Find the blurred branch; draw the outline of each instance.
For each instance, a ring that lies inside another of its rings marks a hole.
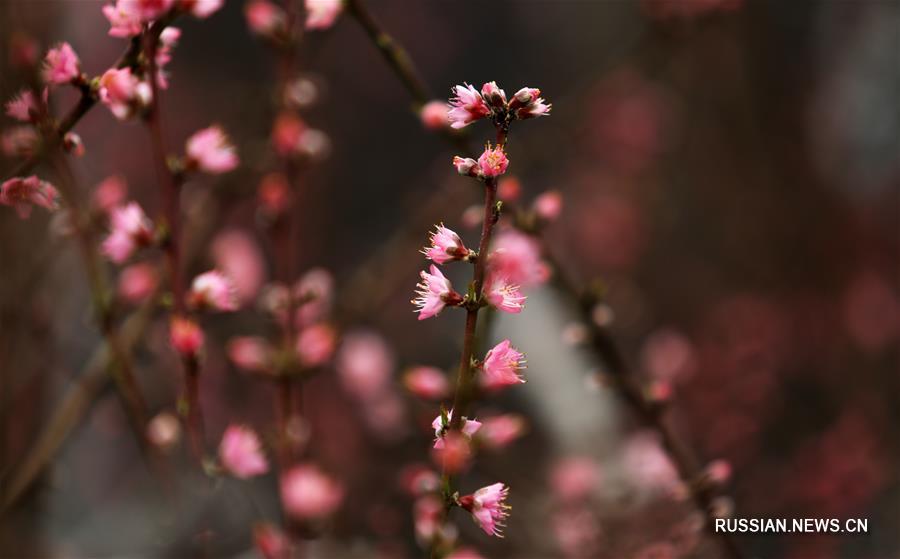
[[[49,463],[76,426],[80,424],[109,381],[108,371],[114,359],[108,343],[104,341],[94,352],[74,384],[65,395],[60,403],[56,406],[47,426],[38,437],[19,467],[14,471],[8,483],[4,482],[4,488],[0,510],[5,511],[12,507],[26,492]],[[155,298],[151,298],[144,306],[126,319],[121,328],[121,342],[124,351],[130,351],[143,336],[150,322],[156,303]]]
[[[667,422],[662,408],[648,399],[639,381],[633,376],[621,351],[610,333],[596,324],[592,315],[596,300],[582,297],[574,281],[567,277],[553,254],[553,249],[537,231],[527,231],[537,239],[546,258],[554,269],[557,287],[579,306],[582,321],[590,328],[592,348],[600,360],[605,363],[616,388],[641,420],[659,434],[664,449],[676,467],[680,477],[689,490],[695,504],[705,514],[707,531],[719,540],[727,556],[736,559],[742,558],[742,553],[728,532],[717,533],[713,530],[715,521],[714,501],[717,496],[715,487],[703,482],[702,468],[690,448]],[[420,103],[428,97],[422,93],[426,90],[409,55],[380,27],[365,6],[363,0],[349,0],[348,5],[351,13],[355,16],[413,98]],[[465,153],[472,153],[472,149],[466,148]],[[461,417],[461,413],[456,413],[455,418]],[[633,45],[629,50],[638,48]]]

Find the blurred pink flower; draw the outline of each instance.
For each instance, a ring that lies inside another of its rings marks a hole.
[[[237,367],[252,372],[268,372],[271,370],[274,354],[274,350],[271,345],[265,338],[245,336],[247,337],[236,337],[231,339],[226,346],[226,351],[229,358]]]
[[[11,158],[25,158],[34,154],[39,141],[39,137],[37,132],[32,126],[22,125],[9,128],[3,131],[0,141],[0,146],[4,155]]]
[[[496,308],[505,312],[516,314],[523,310],[526,297],[521,294],[519,286],[511,283],[508,279],[499,274],[490,274],[485,284],[483,291],[484,295],[489,303]]]
[[[210,16],[222,8],[225,4],[225,0],[180,0],[180,8],[187,10],[195,17],[200,19],[204,19]]]
[[[477,490],[474,494],[459,497],[460,506],[471,513],[474,519],[484,532],[493,536],[502,536],[503,522],[508,515],[509,506],[505,502],[508,496],[509,488],[502,483],[496,483]]]
[[[51,211],[59,209],[59,194],[55,187],[48,182],[40,180],[37,176],[33,175],[27,178],[17,177],[12,178],[0,184],[0,205],[5,205],[13,207],[20,218],[24,219],[30,216],[33,206],[39,206]]]
[[[316,324],[305,328],[300,332],[297,339],[296,348],[301,364],[307,367],[315,367],[320,366],[328,362],[331,358],[334,352],[336,343],[336,332],[330,325],[324,324]]]
[[[441,481],[440,477],[432,468],[420,463],[405,466],[400,472],[398,480],[402,489],[412,496],[418,496],[436,492],[439,489]]]
[[[625,472],[636,486],[652,492],[674,493],[680,484],[677,473],[669,458],[660,446],[658,439],[653,432],[642,432],[629,437],[622,452],[622,459]]]
[[[238,306],[231,279],[217,270],[212,270],[196,276],[193,280],[187,296],[187,304],[191,309],[222,311],[232,311],[237,310]]]
[[[516,202],[521,197],[522,187],[520,180],[516,177],[511,175],[505,175],[497,181],[497,195],[499,199],[505,202]]]
[[[317,30],[326,29],[332,26],[343,8],[343,0],[305,0],[305,6],[307,14],[305,25],[306,30]]]
[[[99,83],[99,95],[101,102],[107,106],[116,118],[123,120],[127,119],[134,115],[137,110],[148,105],[152,98],[152,91],[150,85],[134,76],[129,68],[107,70],[101,77]]]
[[[204,335],[202,329],[193,321],[189,319],[175,316],[170,320],[170,342],[177,352],[184,358],[195,358],[204,344]]]
[[[275,119],[271,133],[271,141],[275,150],[280,156],[285,157],[295,154],[299,149],[302,137],[307,130],[307,126],[303,120],[292,111],[282,111]]]
[[[431,400],[438,400],[444,398],[449,394],[450,386],[444,372],[437,368],[425,366],[412,367],[407,371],[403,378],[404,386],[413,394],[421,398]]]
[[[693,346],[690,341],[680,332],[670,329],[661,329],[651,334],[645,342],[641,350],[641,360],[644,370],[653,379],[670,382],[678,380],[683,380],[693,372],[696,366],[696,358]]]
[[[435,226],[435,231],[430,234],[430,246],[424,248],[421,252],[428,258],[437,264],[443,264],[449,261],[459,259],[468,256],[469,251],[465,246],[457,233],[446,227],[442,224]]]
[[[524,434],[526,427],[526,423],[524,418],[517,414],[506,414],[483,419],[481,428],[478,433],[478,439],[485,447],[496,450],[504,448],[513,442]]]
[[[265,37],[270,37],[278,34],[284,29],[286,22],[286,17],[281,7],[267,0],[252,0],[245,5],[244,13],[248,26],[252,32]]]
[[[432,460],[443,472],[451,475],[460,473],[468,468],[471,462],[472,456],[471,440],[467,434],[461,434],[458,432],[452,431],[445,434],[435,445],[432,449],[431,454]]]
[[[482,175],[486,177],[491,178],[499,176],[506,172],[509,162],[502,146],[498,145],[492,148],[489,143],[479,158],[478,162]]]
[[[293,289],[293,295],[301,305],[297,311],[297,321],[301,324],[309,324],[323,319],[330,311],[334,294],[334,280],[330,272],[321,268],[314,268],[306,272],[295,285]]]
[[[30,69],[36,64],[40,47],[38,42],[32,37],[26,34],[21,31],[13,30],[10,34],[8,45],[8,59],[11,66],[20,69]]]
[[[550,473],[550,485],[554,495],[564,503],[570,503],[582,500],[590,496],[597,486],[599,481],[599,467],[595,461],[587,457],[566,457],[555,463]]]
[[[546,222],[551,222],[557,219],[562,212],[563,202],[562,196],[560,192],[556,190],[548,190],[537,197],[534,201],[532,207],[536,215],[542,220]]]
[[[479,92],[472,85],[466,84],[464,85],[458,85],[453,88],[454,95],[450,100],[450,108],[448,115],[452,128],[459,129],[464,127],[473,122],[485,117],[491,113],[490,109],[487,105]]]
[[[194,166],[205,172],[212,174],[219,174],[233,170],[238,164],[238,157],[234,147],[220,126],[214,125],[194,133],[186,142],[186,153],[189,167]]]
[[[269,466],[266,458],[262,450],[258,436],[251,428],[240,425],[229,425],[224,433],[219,448],[219,457],[224,468],[236,478],[245,479],[266,473]]]
[[[253,531],[254,542],[257,549],[264,559],[287,559],[290,555],[290,540],[288,536],[276,526],[267,522],[262,522],[255,525]]]
[[[45,89],[43,96],[43,100],[39,100],[37,96],[29,89],[22,89],[11,99],[5,105],[6,115],[23,122],[35,122],[36,117],[41,113],[42,107],[46,102],[46,98],[47,94]]]
[[[507,338],[488,351],[482,366],[481,385],[489,390],[494,390],[508,386],[525,382],[525,380],[519,373],[525,366],[524,354],[511,347],[511,343]]]
[[[462,296],[454,291],[449,281],[435,265],[430,265],[430,273],[424,271],[420,272],[422,281],[417,285],[416,298],[411,301],[417,308],[419,315],[418,319],[423,320],[438,315],[446,305],[454,306],[462,302]]]
[[[489,274],[505,278],[508,282],[526,288],[544,283],[549,278],[550,272],[548,265],[541,258],[541,251],[538,242],[530,236],[515,229],[504,229],[497,234],[493,242],[493,250],[488,258]]]
[[[127,184],[122,176],[118,175],[113,175],[103,180],[95,189],[92,198],[92,202],[95,207],[104,213],[108,213],[123,203],[127,194]]]
[[[154,293],[158,285],[158,275],[155,267],[148,263],[137,263],[122,270],[118,279],[118,286],[117,291],[120,298],[129,303],[136,304],[143,302],[149,296]]]
[[[85,153],[85,147],[79,134],[69,131],[64,134],[62,144],[64,150],[68,153],[76,157],[82,157]]]
[[[341,380],[341,384],[348,393],[363,400],[379,397],[383,392],[393,372],[394,364],[394,359],[391,351],[384,339],[379,335],[370,331],[356,331],[345,335],[336,359],[336,368]]]
[[[142,19],[138,2],[134,0],[117,0],[115,4],[107,4],[102,7],[102,12],[109,22],[111,26],[108,34],[113,37],[122,38],[132,37],[141,33],[142,27]]]
[[[181,434],[181,425],[177,417],[168,412],[162,412],[158,414],[148,423],[146,435],[150,443],[164,451],[168,451],[179,441]]]
[[[68,43],[64,42],[52,49],[48,51],[44,62],[43,75],[45,82],[58,85],[67,84],[80,77],[80,62],[77,55]]]
[[[286,513],[292,517],[301,520],[317,519],[329,516],[339,507],[344,495],[344,491],[341,485],[323,472],[317,466],[310,464],[305,464],[295,467],[284,474],[281,479],[281,498]]]
[[[137,248],[149,245],[153,238],[153,223],[149,220],[140,206],[135,202],[129,202],[128,204],[114,208],[110,214],[110,233],[102,243],[101,250],[112,262],[119,264],[128,259]]]
[[[260,247],[250,234],[239,230],[227,230],[217,235],[212,242],[211,254],[217,269],[221,270],[231,281],[234,288],[234,295],[239,303],[244,304],[255,299],[266,279],[266,263]]]
[[[289,206],[291,197],[290,186],[285,176],[281,173],[273,172],[264,176],[260,182],[258,189],[257,197],[260,208],[265,215],[270,218],[274,218],[283,214]]]
[[[420,117],[423,124],[427,129],[434,130],[441,130],[447,128],[449,124],[448,115],[448,106],[444,101],[434,100],[425,104],[420,110]]]

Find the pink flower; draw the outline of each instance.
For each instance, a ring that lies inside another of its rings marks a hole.
[[[317,519],[331,515],[338,507],[343,499],[344,491],[340,484],[319,470],[319,468],[311,464],[305,464],[293,468],[283,475],[281,481],[281,498],[286,513],[292,517],[301,520]]]
[[[190,12],[195,17],[201,19],[207,18],[219,10],[224,6],[225,0],[181,0],[181,8]]]
[[[483,374],[481,383],[485,388],[495,390],[503,387],[526,382],[519,374],[519,371],[525,368],[524,355],[512,347],[509,340],[503,340],[488,352],[482,365]]]
[[[286,178],[282,173],[269,173],[263,177],[258,187],[257,196],[258,202],[260,209],[265,216],[269,218],[274,218],[283,214],[290,204],[290,187]]]
[[[507,104],[506,93],[499,87],[495,81],[484,83],[481,92],[482,98],[495,108],[500,109],[504,109]]]
[[[274,525],[269,523],[263,522],[255,525],[253,531],[254,542],[257,549],[264,559],[285,559],[289,557],[290,547],[290,540],[287,535]]]
[[[96,187],[92,196],[92,202],[95,207],[101,211],[106,213],[110,212],[116,207],[122,204],[127,194],[127,184],[122,176],[118,175],[113,175],[105,179]]]
[[[146,435],[150,442],[161,450],[166,451],[170,450],[178,441],[181,435],[181,429],[179,420],[172,413],[166,412],[161,412],[154,417],[147,425]]]
[[[568,503],[582,501],[592,493],[598,484],[599,478],[599,471],[597,463],[593,460],[587,457],[572,456],[559,460],[552,468],[549,482],[555,496],[563,502]]]
[[[505,202],[516,202],[520,198],[522,188],[521,183],[517,177],[507,175],[497,181],[497,195],[499,199]]]
[[[536,240],[530,236],[513,229],[507,229],[500,232],[492,242],[494,249],[488,258],[489,275],[503,277],[509,282],[526,288],[546,282],[550,275],[550,268],[541,258],[541,249]]]
[[[46,101],[46,92],[45,90],[43,101],[39,100],[31,89],[22,89],[18,94],[6,103],[5,108],[7,115],[22,122],[36,122],[37,117],[40,115],[43,105]]]
[[[239,425],[230,425],[224,432],[219,448],[219,457],[223,467],[235,477],[241,479],[245,479],[266,473],[268,469],[268,462],[262,450],[258,436],[251,428]]]
[[[27,178],[15,177],[3,182],[0,186],[0,205],[13,206],[20,218],[24,219],[30,216],[33,206],[39,206],[51,211],[59,209],[59,193],[53,185],[33,175]]]
[[[110,215],[110,235],[103,241],[101,249],[114,263],[121,263],[128,259],[137,248],[150,244],[153,238],[153,225],[136,202],[131,202],[126,205],[113,209]]]
[[[480,157],[478,161],[482,176],[490,178],[496,177],[505,173],[509,163],[502,146],[498,145],[492,149],[489,143]]]
[[[267,37],[279,34],[284,29],[286,22],[286,17],[282,9],[278,6],[267,0],[252,0],[245,5],[244,14],[249,28],[253,32],[259,35]]]
[[[32,37],[20,31],[14,31],[10,34],[8,46],[8,59],[11,66],[15,68],[31,70],[37,61],[40,47],[37,41]]]
[[[441,480],[439,475],[432,469],[420,463],[415,463],[403,467],[399,475],[399,482],[401,487],[410,495],[414,497],[436,492],[440,487]]]
[[[64,42],[48,52],[45,58],[43,73],[44,79],[47,83],[61,85],[69,83],[80,77],[80,62],[77,55],[68,43]]]
[[[704,474],[710,482],[719,486],[726,484],[732,475],[732,469],[731,465],[727,460],[717,459],[709,463],[704,470]]]
[[[138,8],[138,3],[133,0],[118,0],[115,5],[108,4],[103,6],[102,11],[104,15],[109,21],[111,26],[108,34],[113,37],[122,38],[132,37],[141,33],[142,27],[141,15]]]
[[[563,203],[562,196],[558,190],[549,190],[538,196],[534,201],[532,206],[535,213],[538,217],[547,222],[555,221],[561,212]]]
[[[438,315],[445,306],[449,305],[453,306],[458,305],[463,301],[462,296],[454,291],[449,281],[435,265],[430,265],[430,273],[424,271],[420,272],[422,281],[417,286],[417,297],[411,301],[417,308],[419,315],[418,319],[423,320]]]
[[[498,274],[491,274],[487,281],[483,291],[484,295],[490,304],[496,308],[505,312],[517,314],[523,310],[526,297],[520,293],[520,289],[518,285],[513,284],[506,278]]]
[[[526,422],[522,416],[515,414],[506,414],[489,418],[483,420],[478,436],[479,441],[486,447],[493,449],[500,449],[507,446],[524,434],[526,427]]]
[[[187,165],[197,167],[201,170],[211,174],[218,174],[233,170],[239,164],[235,149],[220,126],[212,126],[194,133],[186,142]]]
[[[509,105],[509,109],[514,112],[516,118],[523,119],[534,118],[540,116],[548,115],[551,109],[551,105],[545,103],[544,99],[540,97],[541,93],[539,89],[526,87],[519,90],[514,96]]]
[[[453,129],[461,129],[469,124],[489,115],[491,111],[481,94],[472,86],[468,84],[458,85],[453,88],[454,95],[450,100],[450,109],[447,114]]]
[[[420,117],[423,124],[428,130],[441,130],[446,128],[449,124],[448,117],[448,108],[446,102],[435,100],[427,103],[420,109]]]
[[[459,174],[465,176],[478,176],[479,173],[478,162],[471,158],[463,158],[459,156],[454,156],[453,161],[453,165]]]
[[[204,335],[202,330],[196,323],[189,319],[175,316],[170,322],[170,342],[177,352],[185,358],[195,358],[204,344]]]
[[[134,76],[129,68],[107,70],[100,79],[99,86],[99,95],[101,102],[107,106],[116,118],[124,120],[134,115],[136,111],[148,105],[152,98],[152,90],[150,85]]]
[[[431,246],[424,248],[421,252],[428,258],[437,264],[443,264],[449,261],[465,258],[469,255],[469,251],[464,245],[458,234],[441,224],[435,226],[436,230],[430,236]]]
[[[469,436],[455,431],[450,431],[445,434],[434,447],[431,451],[431,457],[433,462],[446,474],[453,475],[463,472],[470,466],[473,453],[471,440]]]
[[[301,364],[307,367],[315,367],[323,365],[330,360],[334,352],[336,344],[336,332],[332,327],[326,324],[317,324],[303,329],[300,333],[297,339],[296,348]]]
[[[118,281],[117,292],[120,298],[130,303],[135,304],[142,302],[154,292],[158,285],[158,278],[156,270],[151,264],[145,263],[139,263],[130,266],[124,269],[119,276]]]
[[[460,506],[471,513],[474,519],[484,532],[490,535],[502,537],[503,520],[508,516],[509,506],[505,504],[509,489],[502,483],[496,483],[478,490],[473,494],[464,496],[459,498]]]
[[[433,447],[440,450],[444,445],[444,439],[450,426],[452,419],[452,409],[446,415],[446,423],[443,415],[438,415],[432,423],[435,433],[436,438]],[[481,427],[481,422],[474,420],[469,420],[464,417],[463,420],[462,432],[467,438],[471,438]]]
[[[220,270],[230,279],[234,289],[234,295],[239,304],[245,304],[255,299],[266,279],[266,263],[260,247],[254,238],[247,232],[231,229],[218,234],[212,242],[210,252],[216,268]]]
[[[164,67],[172,60],[172,51],[180,38],[181,34],[181,30],[174,27],[166,27],[161,33],[159,37],[159,44],[156,53],[156,60],[155,58],[157,73],[156,78],[158,86],[162,89],[168,88],[168,73],[164,71]]]
[[[384,399],[385,388],[389,385],[394,368],[394,357],[384,338],[372,331],[355,331],[344,335],[340,350],[336,359],[336,368],[345,391],[360,400],[375,399]]]
[[[304,121],[292,111],[282,111],[276,118],[271,133],[271,140],[276,152],[282,157],[286,157],[297,153],[300,149],[303,137],[308,128]]]
[[[239,368],[252,372],[269,372],[272,367],[274,355],[274,351],[271,345],[266,339],[259,337],[237,337],[230,340],[227,345],[226,350],[229,359]]]
[[[343,0],[305,0],[305,6],[307,14],[305,25],[306,30],[319,30],[331,27],[343,8]]]
[[[321,268],[313,268],[303,275],[293,288],[293,296],[300,306],[296,314],[297,321],[301,324],[309,324],[321,320],[330,312],[334,295],[334,280],[330,272]]]
[[[432,400],[438,400],[448,395],[450,388],[449,383],[443,371],[434,367],[418,366],[407,371],[403,378],[404,386],[413,394],[421,398]]]
[[[193,309],[207,309],[217,311],[235,311],[238,307],[233,285],[229,277],[216,270],[211,270],[195,277],[186,298],[188,306]]]

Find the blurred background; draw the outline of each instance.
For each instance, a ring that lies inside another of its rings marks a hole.
[[[371,1],[372,14],[408,51],[436,99],[446,99],[453,84],[495,81],[508,92],[536,86],[553,106],[552,116],[513,125],[508,151],[522,206],[549,189],[562,193],[562,211],[544,235],[562,272],[582,290],[601,281],[603,297],[592,318],[613,334],[637,378],[670,391],[668,419],[703,463],[715,463],[737,518],[868,518],[868,534],[742,534],[735,539],[747,558],[900,558],[900,401],[898,269],[900,191],[900,3],[894,0],[841,1],[713,0],[453,2]],[[410,112],[412,100],[353,17],[344,13],[331,29],[304,35],[296,60],[309,92],[301,117],[328,136],[302,175],[298,257],[302,271],[323,267],[335,277],[334,319],[342,335],[333,366],[304,382],[302,401],[309,455],[346,486],[344,505],[306,550],[308,557],[418,557],[412,501],[402,482],[411,464],[428,465],[436,405],[412,396],[403,388],[403,373],[416,364],[456,370],[463,326],[462,312],[419,323],[409,303],[424,259],[417,253],[433,223],[443,222],[476,246],[479,232],[464,215],[480,194],[449,165],[457,150]],[[2,557],[254,556],[252,525],[279,517],[277,476],[206,483],[185,458],[184,437],[169,450],[177,468],[178,508],[163,498],[132,437],[119,401],[105,376],[85,373],[102,338],[92,323],[88,286],[74,243],[42,210],[23,221],[5,206],[0,213],[0,477],[5,502],[0,523]],[[651,430],[640,422],[604,375],[605,364],[591,351],[572,299],[550,282],[530,288],[526,312],[493,320],[487,340],[510,339],[528,355],[527,383],[477,405],[476,417],[517,412],[529,425],[525,436],[501,451],[484,453],[458,483],[467,492],[496,481],[509,483],[513,508],[504,539],[488,538],[464,514],[452,515],[462,543],[489,557],[673,558],[722,556]],[[272,328],[251,300],[277,267],[258,215],[256,188],[273,163],[268,145],[276,65],[271,51],[247,30],[241,1],[231,0],[209,20],[184,19],[163,101],[165,136],[174,153],[196,129],[220,122],[235,142],[243,164],[232,174],[190,182],[184,192],[192,276],[235,257],[247,267],[248,301],[240,311],[204,322],[208,341],[201,384],[208,443],[213,449],[228,422],[245,422],[271,437],[273,388],[231,365],[225,351],[227,340]],[[88,75],[100,75],[123,52],[125,41],[108,36],[100,2],[6,0],[0,3],[0,92],[6,101],[27,82],[15,61],[23,37],[36,39],[40,53],[62,39],[74,46]],[[99,106],[76,127],[87,150],[73,167],[84,196],[109,176],[120,175],[150,216],[161,204],[146,131],[137,122],[121,123]],[[134,351],[137,375],[153,414],[173,414],[182,380],[161,317],[152,316]],[[25,489],[15,484],[51,419],[73,393],[82,396],[53,435],[59,443]],[[478,123],[466,129],[475,147],[493,136],[488,124]],[[50,99],[59,115],[76,99],[60,92]],[[365,346],[363,366],[345,357],[353,344]],[[16,163],[7,151],[2,168],[6,177]],[[53,181],[53,169],[39,166],[38,174]],[[16,125],[4,116],[4,133]]]

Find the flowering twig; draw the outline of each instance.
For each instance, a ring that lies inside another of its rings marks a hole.
[[[596,324],[592,315],[595,301],[580,297],[574,282],[567,278],[553,256],[552,248],[537,231],[529,231],[539,242],[546,259],[550,261],[559,288],[575,301],[581,301],[582,321],[590,328],[592,347],[602,362],[606,364],[610,374],[623,397],[645,423],[659,433],[664,448],[691,494],[693,500],[706,517],[705,525],[710,534],[718,538],[729,557],[737,559],[743,555],[731,536],[726,532],[717,533],[712,530],[715,524],[714,500],[718,494],[716,488],[703,483],[703,471],[693,453],[665,420],[663,409],[648,399],[644,389],[629,371],[625,360],[615,341],[607,330]],[[416,101],[422,103],[421,92],[427,90],[407,52],[394,41],[390,41],[391,48],[387,48],[378,41],[378,37],[390,37],[366,11],[363,0],[350,0],[351,11],[366,29],[376,46],[388,60],[391,67]],[[467,349],[464,339],[463,355],[471,352],[471,347]],[[498,133],[505,144],[505,132],[498,129]],[[463,414],[457,413],[453,419],[458,423]],[[458,403],[466,404],[468,400],[464,399]],[[463,363],[460,373],[467,364]]]

